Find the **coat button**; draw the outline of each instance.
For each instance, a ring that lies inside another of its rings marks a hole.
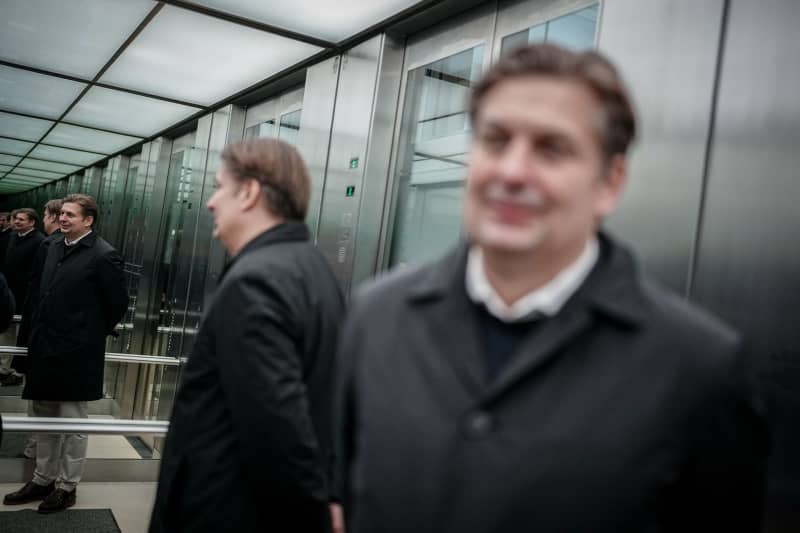
[[[487,412],[478,410],[469,413],[465,416],[463,424],[463,431],[465,435],[470,438],[481,438],[486,436],[491,433],[494,427],[494,420],[491,414]]]

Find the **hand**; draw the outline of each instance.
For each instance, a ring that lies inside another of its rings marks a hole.
[[[329,506],[331,516],[332,524],[332,533],[345,533],[345,527],[344,520],[343,509],[341,505],[337,503],[330,503]]]

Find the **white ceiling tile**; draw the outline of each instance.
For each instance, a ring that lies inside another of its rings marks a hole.
[[[51,126],[54,121],[36,119],[7,113],[0,112],[0,136],[11,137],[23,140],[38,141]]]
[[[77,97],[87,85],[63,79],[0,65],[0,109],[13,111],[57,119]]]
[[[69,125],[60,123],[41,141],[46,144],[55,145],[69,148],[80,149],[110,154],[142,140],[137,137],[113,134],[92,129]]]
[[[8,61],[89,79],[94,77],[156,4],[150,0],[74,0],[64,1],[42,0],[3,0],[0,24],[0,58]]]
[[[336,1],[322,0],[195,0],[191,2],[303,34],[334,42],[341,41],[418,3],[418,0],[340,0]]]
[[[318,52],[320,48],[193,12],[166,5],[101,78],[101,82],[139,90],[148,93],[208,105],[248,87]]]
[[[32,157],[71,164],[85,166],[104,158],[105,156],[91,153],[44,145],[39,145],[29,154]]]
[[[24,155],[34,146],[35,143],[10,139],[0,138],[0,153]]]
[[[105,88],[94,86],[87,92],[64,119],[68,121],[142,136],[150,136],[197,112],[199,109]]]

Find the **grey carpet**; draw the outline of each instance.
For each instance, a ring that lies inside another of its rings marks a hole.
[[[32,509],[24,509],[24,510],[0,512],[0,531],[6,533],[122,533],[110,509],[74,509],[47,515],[40,514]]]

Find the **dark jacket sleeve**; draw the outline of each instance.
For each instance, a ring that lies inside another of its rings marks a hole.
[[[695,411],[691,424],[691,452],[685,475],[677,488],[678,497],[684,499],[684,513],[676,513],[673,518],[682,520],[670,530],[679,531],[761,531],[762,507],[769,443],[764,400],[751,359],[740,343],[737,349],[724,355],[710,376],[701,386],[706,395],[702,406]]]
[[[285,286],[281,288],[280,283],[254,276],[238,280],[223,289],[219,309],[224,313],[235,313],[235,320],[227,315],[215,330],[223,332],[216,337],[216,353],[225,355],[224,361],[220,362],[220,373],[226,399],[234,424],[244,464],[248,465],[246,476],[253,487],[281,486],[280,495],[269,495],[291,506],[301,524],[296,530],[328,531],[330,527],[326,481],[327,458],[321,456],[311,417],[301,358],[298,347],[301,341],[295,334],[298,317],[294,316]]]
[[[4,332],[10,325],[15,311],[15,303],[14,298],[7,284],[5,277],[0,273],[0,332]]]
[[[104,305],[106,321],[106,333],[111,333],[116,325],[124,316],[128,306],[128,296],[124,276],[122,259],[116,251],[112,250],[97,258],[97,268]]]

